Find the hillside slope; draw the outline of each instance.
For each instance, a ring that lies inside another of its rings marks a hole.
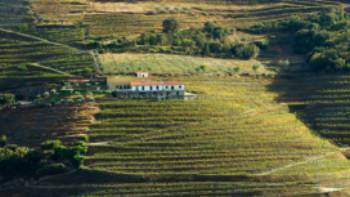
[[[89,151],[83,169],[56,176],[52,176],[16,185],[6,184],[0,191],[0,196],[166,196],[326,196],[346,196],[350,182],[350,154],[347,145],[349,141],[348,76],[312,76],[300,74],[278,78],[268,75],[271,71],[258,60],[237,60],[162,54],[103,53],[99,56],[106,74],[129,74],[137,70],[148,70],[156,74],[151,80],[183,80],[188,91],[198,95],[192,100],[168,100],[162,101],[140,100],[117,100],[107,94],[98,94],[95,103],[78,105],[61,105],[50,107],[20,108],[0,111],[0,134],[7,134],[11,142],[33,146],[37,146],[46,139],[59,138],[68,143],[83,136],[89,139]],[[0,92],[27,89],[27,84],[46,85],[52,80],[73,76],[89,77],[96,74],[96,61],[82,43],[92,41],[108,41],[124,36],[133,38],[141,33],[161,30],[162,20],[169,17],[177,18],[182,28],[197,27],[208,21],[212,21],[229,28],[241,28],[257,21],[270,21],[296,14],[300,16],[341,4],[340,1],[321,0],[317,1],[265,0],[238,1],[220,0],[187,1],[183,0],[140,1],[86,0],[18,0],[0,2],[0,9],[9,22],[0,19]],[[266,65],[290,57],[282,48],[275,46],[260,58]],[[109,77],[121,81],[134,78],[117,75]],[[231,70],[237,67],[241,68],[242,74]],[[259,70],[252,70],[254,64],[261,65]],[[243,41],[251,37],[239,34]],[[298,56],[292,64],[301,62]],[[276,37],[276,35],[264,35],[264,37]],[[197,71],[202,66],[207,69]],[[18,10],[18,15],[12,9]]]
[[[340,149],[327,141],[316,136],[294,115],[289,113],[287,105],[276,103],[277,94],[266,91],[273,81],[264,79],[234,78],[219,78],[194,77],[182,79],[190,90],[200,93],[198,99],[186,101],[176,100],[159,102],[153,101],[124,100],[103,99],[97,102],[100,110],[95,116],[96,121],[87,132],[90,138],[89,153],[86,163],[87,169],[70,174],[44,179],[38,183],[29,185],[21,190],[50,197],[50,191],[56,191],[63,196],[75,195],[88,196],[202,196],[294,196],[309,195],[316,196],[330,190],[326,188],[338,188],[337,191],[347,187],[350,163],[345,157]]]

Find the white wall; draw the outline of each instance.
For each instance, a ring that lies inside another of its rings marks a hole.
[[[152,92],[161,91],[181,91],[185,90],[185,86],[183,85],[173,85],[175,86],[169,85],[158,85],[159,89],[157,89],[157,86],[153,85],[154,86],[145,85],[143,90],[142,87],[143,86],[134,86],[130,88],[134,91],[143,91],[147,92],[154,91]],[[152,87],[152,91],[151,88],[151,86]],[[174,87],[174,89],[171,88]]]
[[[148,78],[149,76],[149,74],[147,73],[137,73],[137,77],[140,78]]]

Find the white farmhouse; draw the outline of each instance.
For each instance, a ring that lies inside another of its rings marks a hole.
[[[180,81],[137,81],[135,82],[131,82],[123,84],[117,85],[114,94],[116,97],[139,98],[149,97],[150,98],[164,98],[179,97],[183,97],[185,93],[185,85]]]

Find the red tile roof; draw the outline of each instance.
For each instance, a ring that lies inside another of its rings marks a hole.
[[[138,81],[136,82],[132,82],[131,81],[130,86],[148,86],[165,85],[182,85],[184,84],[180,81]]]

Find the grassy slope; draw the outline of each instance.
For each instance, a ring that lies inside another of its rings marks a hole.
[[[261,63],[255,60],[239,60],[223,59],[211,58],[197,57],[176,55],[158,54],[137,54],[129,53],[115,54],[108,53],[100,55],[100,60],[103,66],[104,72],[108,74],[125,73],[132,73],[139,70],[143,70],[148,71],[152,73],[159,74],[185,74],[198,73],[197,69],[204,64],[205,68],[205,72],[213,73],[218,72],[233,72],[233,68],[239,67],[241,72],[245,72],[254,73],[252,66],[257,64],[261,65]],[[265,67],[261,66],[258,73],[263,73],[267,72]]]

